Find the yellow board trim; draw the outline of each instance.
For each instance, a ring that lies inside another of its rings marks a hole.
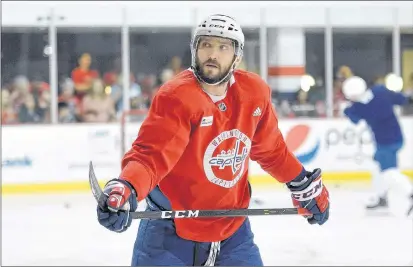
[[[2,185],[2,195],[15,194],[35,194],[58,193],[85,192],[91,190],[88,181],[82,181],[76,182],[70,181],[68,182],[35,183],[31,184],[6,184]],[[327,184],[333,181],[335,184],[362,183],[370,182],[371,178],[371,173],[367,172],[327,172],[323,174],[323,181]],[[265,174],[263,175],[253,175],[248,178],[253,186],[273,186],[282,185],[270,176]],[[409,176],[413,182],[413,170],[407,170],[402,172]],[[100,181],[101,188],[107,181]]]

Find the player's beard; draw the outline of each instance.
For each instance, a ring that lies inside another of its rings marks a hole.
[[[227,79],[223,80],[222,80],[228,73],[229,72],[232,65],[226,68],[226,70],[222,71],[221,65],[215,61],[213,60],[208,60],[206,61],[202,64],[200,63],[198,58],[196,58],[196,70],[200,78],[205,82],[209,84],[214,84],[220,81],[221,81],[220,84],[224,83],[224,82],[228,81],[229,77]],[[205,69],[205,64],[212,64],[218,67],[218,74],[214,75],[209,71]]]

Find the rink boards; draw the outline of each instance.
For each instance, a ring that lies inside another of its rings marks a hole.
[[[121,145],[121,130],[119,124],[71,124],[54,126],[50,125],[34,125],[2,126],[2,194],[15,193],[55,192],[90,190],[87,181],[89,160],[93,161],[96,173],[102,183],[108,179],[118,176],[120,171]],[[325,182],[333,182],[339,184],[343,184],[356,182],[365,183],[371,179],[371,172],[376,167],[372,159],[374,152],[374,147],[371,134],[364,124],[354,125],[345,119],[296,119],[292,120],[280,120],[279,126],[289,147],[305,166],[309,169],[319,167],[323,169]],[[405,139],[405,144],[399,155],[400,168],[407,174],[413,177],[413,118],[402,118],[401,122]],[[265,173],[256,162],[250,162],[249,175],[251,183],[255,186],[279,185],[276,181]],[[126,139],[128,146],[136,136],[141,123],[128,123],[126,129]]]

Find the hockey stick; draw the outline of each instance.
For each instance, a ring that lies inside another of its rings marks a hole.
[[[238,209],[216,210],[181,210],[159,211],[152,211],[130,212],[130,216],[134,219],[166,219],[183,218],[206,217],[239,217],[252,216],[275,215],[310,215],[307,210],[299,208],[276,208],[272,209]],[[92,162],[90,162],[89,169],[89,181],[92,192],[99,206],[104,208],[105,206],[106,197],[100,187],[94,172]]]

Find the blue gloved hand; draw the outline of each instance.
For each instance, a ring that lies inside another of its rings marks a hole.
[[[126,181],[119,179],[111,179],[105,186],[103,190],[105,198],[101,203],[104,203],[104,207],[97,206],[97,215],[99,223],[106,228],[112,231],[120,233],[126,231],[131,224],[132,219],[129,215],[131,211],[135,211],[137,208],[137,195],[135,191],[131,185]]]
[[[310,224],[314,224],[316,223],[320,225],[324,224],[329,218],[329,212],[330,206],[329,197],[329,193],[327,189],[322,182],[321,169],[316,169],[312,172],[306,172],[306,175],[303,177],[298,177],[291,182],[287,183],[287,187],[290,188],[293,205],[298,208],[305,208],[313,215],[309,216],[305,216]]]

